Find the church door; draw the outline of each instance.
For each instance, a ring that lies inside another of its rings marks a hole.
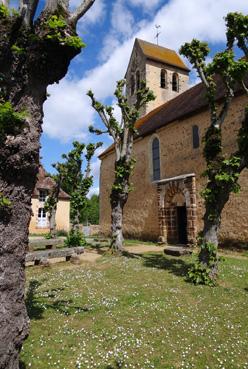
[[[187,234],[187,213],[186,206],[177,206],[177,224],[178,238],[178,242],[181,244],[186,244],[188,243]]]

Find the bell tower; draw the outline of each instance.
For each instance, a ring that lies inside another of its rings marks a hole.
[[[157,98],[153,101],[148,103],[141,111],[141,116],[145,115],[154,109],[177,96],[188,88],[189,72],[190,71],[178,54],[173,50],[154,44],[138,39],[136,39],[134,45],[130,59],[125,77],[127,81],[127,95],[129,103],[135,103],[135,92],[139,88],[141,80],[145,80],[147,85],[154,93]]]

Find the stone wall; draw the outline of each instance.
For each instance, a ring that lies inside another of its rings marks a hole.
[[[147,60],[146,67],[146,77],[147,85],[154,93],[157,99],[148,103],[146,110],[146,114],[147,113],[164,103],[174,98],[189,88],[188,84],[189,80],[188,72],[181,69],[160,63],[155,61]],[[167,73],[167,88],[160,88],[160,79],[161,69],[165,69]],[[173,73],[177,73],[179,78],[179,91],[177,92],[172,90],[172,77]]]
[[[70,218],[69,220],[70,212],[70,201],[68,200],[59,200],[57,207],[56,218],[56,226],[57,230],[62,230],[69,231],[70,227]],[[38,202],[40,201],[36,198],[32,198],[32,211],[33,215],[32,215],[29,228],[29,232],[32,233],[43,234],[49,232],[49,224],[47,219],[47,227],[39,227],[38,220],[38,209],[44,207],[44,202]]]
[[[127,85],[127,95],[129,104],[134,104],[136,100],[136,95],[131,93],[131,81],[134,77],[136,87],[136,74],[138,70],[140,74],[140,80],[145,80],[149,88],[155,93],[156,99],[150,102],[143,107],[140,113],[142,116],[169,100],[175,97],[189,88],[188,84],[189,80],[188,72],[179,68],[167,65],[167,64],[147,59],[142,53],[138,47],[133,49],[126,75]],[[177,92],[172,90],[172,77],[173,73],[177,73],[179,80],[179,91]],[[161,69],[165,69],[167,74],[167,84],[166,88],[161,88],[161,78],[160,80]]]
[[[134,190],[130,195],[124,211],[124,232],[125,236],[144,239],[158,239],[160,235],[160,226],[159,217],[161,216],[159,208],[157,186],[152,181],[151,144],[154,137],[159,137],[160,143],[161,179],[165,179],[191,173],[195,173],[196,199],[196,231],[202,230],[202,217],[204,213],[204,207],[200,193],[206,183],[201,174],[205,168],[205,163],[202,153],[203,146],[201,142],[199,149],[193,149],[192,142],[192,125],[199,125],[201,140],[209,123],[209,114],[206,110],[190,117],[174,122],[158,130],[155,134],[136,140],[134,147],[134,155],[137,161],[132,179]],[[232,194],[223,212],[221,231],[221,236],[223,240],[233,239],[248,242],[248,171],[244,170],[240,178],[241,190],[240,194]],[[111,215],[109,201],[109,196],[114,174],[114,155],[111,153],[103,158],[101,166],[100,187],[100,219],[101,229],[105,234],[109,233]],[[223,145],[227,155],[236,148],[235,140],[246,102],[246,97],[236,97],[223,128]]]

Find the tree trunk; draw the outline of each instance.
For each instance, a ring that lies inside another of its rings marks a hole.
[[[28,231],[31,214],[31,197],[35,184],[38,171],[39,161],[39,140],[41,131],[42,109],[45,94],[43,89],[38,92],[36,88],[33,92],[34,99],[32,96],[23,96],[20,102],[21,106],[25,100],[25,106],[32,116],[27,123],[28,125],[21,134],[14,138],[10,137],[6,144],[0,148],[0,190],[11,202],[11,207],[1,210],[0,225],[0,369],[19,369],[19,360],[18,356],[24,340],[28,334],[28,319],[25,306],[24,295],[25,273],[24,274],[25,260],[25,254],[27,250],[28,242]]]
[[[18,132],[10,133],[0,137],[0,191],[12,204],[8,207],[0,208],[0,369],[19,369],[19,360],[18,356],[25,338],[28,334],[28,327],[29,323],[25,306],[24,295],[25,273],[25,255],[28,244],[28,231],[31,214],[31,199],[35,184],[39,165],[39,158],[40,138],[43,113],[42,107],[46,97],[46,89],[49,84],[59,81],[66,74],[70,61],[80,50],[72,48],[55,41],[51,42],[44,38],[44,26],[42,29],[42,17],[35,25],[35,35],[33,28],[29,29],[22,26],[22,19],[18,16],[14,16],[7,19],[0,19],[0,71],[1,75],[0,88],[0,103],[7,102],[18,112],[24,111],[25,119],[24,125]],[[71,29],[71,34],[75,34],[75,30]]]
[[[50,233],[52,238],[55,238],[56,236],[56,210],[57,210],[54,206],[51,211],[51,213],[49,219]]]
[[[201,250],[199,254],[199,260],[206,269],[210,269],[209,276],[213,281],[216,280],[218,273],[218,261],[217,250],[219,242],[218,239],[218,235],[220,227],[222,210],[229,199],[230,191],[226,188],[219,188],[218,194],[215,205],[206,203],[206,208],[203,220],[204,220],[204,224],[202,241]],[[215,216],[212,218],[213,205],[214,207],[214,212]],[[215,186],[212,182],[212,191]]]
[[[123,212],[124,206],[126,202],[123,198],[123,194],[119,193],[115,193],[115,191],[112,191],[111,198],[111,246],[110,246],[113,253],[117,254],[121,254],[124,250],[123,245],[123,241],[124,241],[122,228],[123,226]]]

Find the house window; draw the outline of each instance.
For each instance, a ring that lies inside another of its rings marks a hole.
[[[153,174],[153,180],[159,180],[160,178],[160,148],[159,139],[155,137],[152,143],[152,156]]]
[[[160,75],[160,87],[163,88],[167,88],[167,73],[165,69],[162,69]]]
[[[196,125],[195,124],[192,128],[192,132],[193,146],[194,149],[199,148],[200,144],[199,133],[199,127]]]
[[[179,78],[177,73],[173,73],[172,78],[172,90],[178,92],[179,92]]]
[[[38,227],[42,228],[46,228],[47,227],[47,223],[46,210],[45,212],[44,208],[39,208],[38,211]]]
[[[140,72],[138,69],[136,72],[136,90],[139,90],[140,88]]]
[[[133,74],[131,77],[131,95],[133,95],[135,90],[135,79]]]
[[[39,201],[41,202],[45,202],[46,200],[47,194],[48,196],[48,191],[46,190],[40,190],[39,193]]]

